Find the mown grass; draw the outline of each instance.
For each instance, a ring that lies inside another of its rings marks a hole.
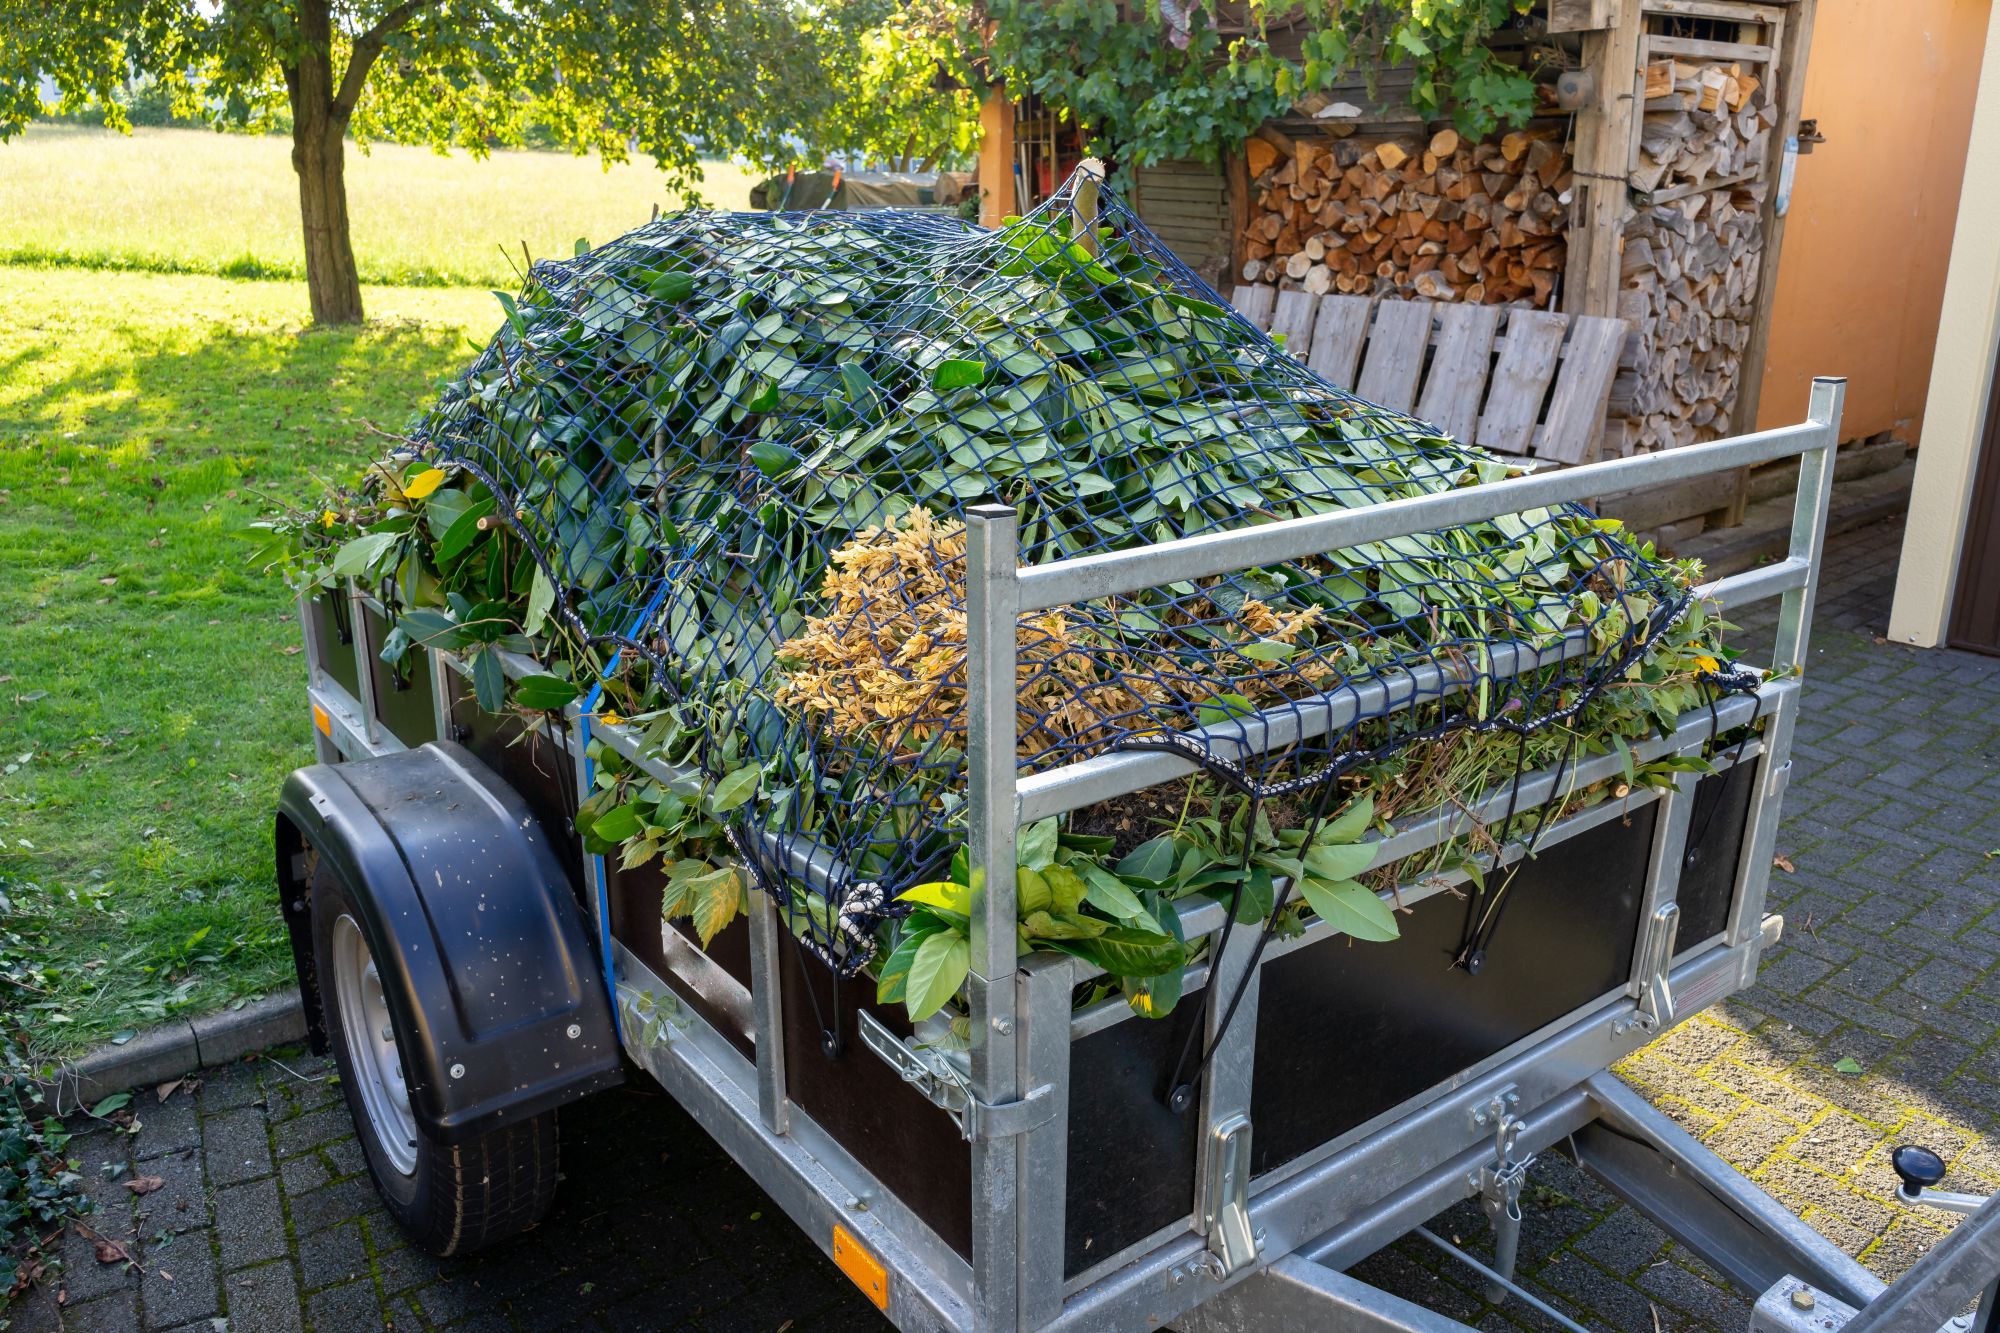
[[[284,137],[231,135],[188,129],[140,129],[130,134],[75,126],[39,125],[0,147],[0,263],[298,279],[304,271],[296,182]],[[534,257],[568,256],[579,236],[600,244],[646,221],[655,205],[668,211],[682,202],[664,189],[660,173],[647,161],[603,170],[598,160],[548,152],[498,151],[485,160],[396,145],[375,145],[364,153],[350,144],[347,159],[349,203],[357,261],[364,283],[516,287],[524,244]],[[712,207],[745,208],[755,174],[726,163],[710,164],[702,194]]]
[[[257,568],[243,530],[271,497],[302,497],[317,476],[349,472],[381,445],[369,423],[398,428],[497,321],[497,306],[483,290],[369,289],[369,327],[308,332],[302,285],[143,274],[13,269],[0,284],[0,899],[34,955],[36,996],[26,1024],[47,1054],[74,1049],[178,1011],[201,1011],[284,984],[290,965],[271,889],[270,809],[283,773],[312,757],[294,606],[282,582]]]

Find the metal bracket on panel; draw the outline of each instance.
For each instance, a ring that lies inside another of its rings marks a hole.
[[[1056,1101],[1054,1085],[1041,1084],[1016,1101],[995,1104],[976,1100],[965,1076],[941,1053],[922,1050],[904,1041],[869,1013],[862,1011],[857,1014],[861,1042],[929,1100],[952,1115],[966,1141],[990,1141],[1027,1133],[1054,1118]]]
[[[1254,1263],[1262,1249],[1263,1236],[1252,1231],[1248,1209],[1248,1194],[1251,1171],[1250,1141],[1251,1120],[1239,1113],[1213,1126],[1207,1146],[1207,1189],[1201,1217],[1201,1230],[1208,1236],[1208,1250],[1190,1266],[1215,1280],[1226,1279]]]
[[[1675,1013],[1670,977],[1680,917],[1679,905],[1670,902],[1660,906],[1649,920],[1640,945],[1643,979],[1636,1010],[1614,1021],[1614,1035],[1622,1035],[1637,1027],[1649,1032],[1659,1032],[1674,1021]]]

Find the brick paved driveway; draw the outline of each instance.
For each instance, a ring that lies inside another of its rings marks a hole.
[[[1898,1274],[1938,1235],[1938,1221],[1892,1206],[1885,1150],[1908,1139],[1943,1151],[1961,1189],[2000,1190],[2000,912],[2000,662],[1878,643],[1901,530],[1892,522],[1843,538],[1832,558],[1797,741],[1797,773],[1779,846],[1796,870],[1774,875],[1772,893],[1789,926],[1754,990],[1678,1029],[1627,1063],[1626,1076],[1710,1145],[1883,1276]],[[100,1210],[90,1225],[129,1247],[139,1266],[99,1264],[85,1235],[65,1240],[66,1273],[14,1310],[15,1330],[273,1330],[652,1328],[813,1331],[883,1327],[874,1311],[668,1098],[632,1088],[577,1106],[563,1118],[566,1178],[554,1215],[536,1232],[471,1259],[440,1263],[412,1253],[376,1203],[326,1061],[286,1057],[235,1066],[163,1101],[142,1092],[137,1133],[94,1132],[77,1143]],[[1522,1247],[1523,1275],[1548,1299],[1589,1325],[1622,1333],[1743,1327],[1748,1306],[1650,1225],[1562,1161],[1537,1166]],[[1464,1273],[1409,1239],[1356,1269],[1370,1280],[1488,1329],[1548,1326],[1516,1303],[1495,1312]],[[1443,1215],[1436,1228],[1478,1249],[1485,1227],[1469,1203]],[[136,1197],[122,1182],[157,1175],[162,1188]]]

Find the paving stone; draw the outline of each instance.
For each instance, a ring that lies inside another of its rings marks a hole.
[[[202,1114],[208,1116],[249,1106],[264,1099],[257,1066],[250,1062],[240,1062],[204,1074],[197,1094]]]
[[[225,1224],[217,1228],[220,1235],[222,1263],[225,1272],[286,1255],[288,1247],[278,1181],[268,1178],[219,1191],[214,1195],[214,1207]]]
[[[306,1290],[312,1291],[369,1276],[371,1265],[359,1220],[353,1220],[299,1237],[296,1243],[296,1254],[301,1282]]]
[[[259,1108],[246,1106],[223,1114],[205,1117],[203,1124],[204,1148],[210,1180],[218,1188],[271,1174],[272,1168],[267,1126]]]
[[[74,1301],[63,1309],[60,1326],[65,1333],[128,1333],[139,1326],[136,1291],[124,1290],[81,1303]]]
[[[179,1152],[198,1146],[201,1140],[201,1131],[196,1110],[196,1096],[184,1091],[178,1091],[162,1102],[149,1093],[137,1098],[140,1127],[135,1140],[134,1158],[142,1161],[170,1152]]]
[[[144,1321],[149,1327],[164,1329],[221,1313],[214,1260],[208,1248],[209,1238],[207,1231],[197,1231],[170,1238],[165,1244],[144,1243],[141,1248],[142,1273],[139,1294]]]
[[[223,1281],[231,1329],[253,1330],[257,1333],[299,1333],[303,1328],[303,1312],[291,1266],[281,1261],[229,1274]]]
[[[315,1330],[339,1330],[343,1333],[365,1333],[385,1327],[383,1317],[372,1281],[362,1279],[324,1290],[306,1298],[306,1319]]]
[[[205,1232],[212,1220],[207,1187],[203,1179],[200,1153],[189,1151],[146,1162],[143,1171],[134,1174],[157,1177],[163,1182],[160,1188],[136,1198],[134,1225],[141,1236],[150,1237],[160,1233]]]

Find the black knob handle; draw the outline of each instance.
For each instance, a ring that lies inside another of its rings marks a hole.
[[[1904,1145],[1893,1149],[1891,1156],[1892,1168],[1902,1181],[1904,1192],[1914,1195],[1924,1188],[1937,1186],[1947,1173],[1945,1163],[1935,1152],[1919,1146]]]

